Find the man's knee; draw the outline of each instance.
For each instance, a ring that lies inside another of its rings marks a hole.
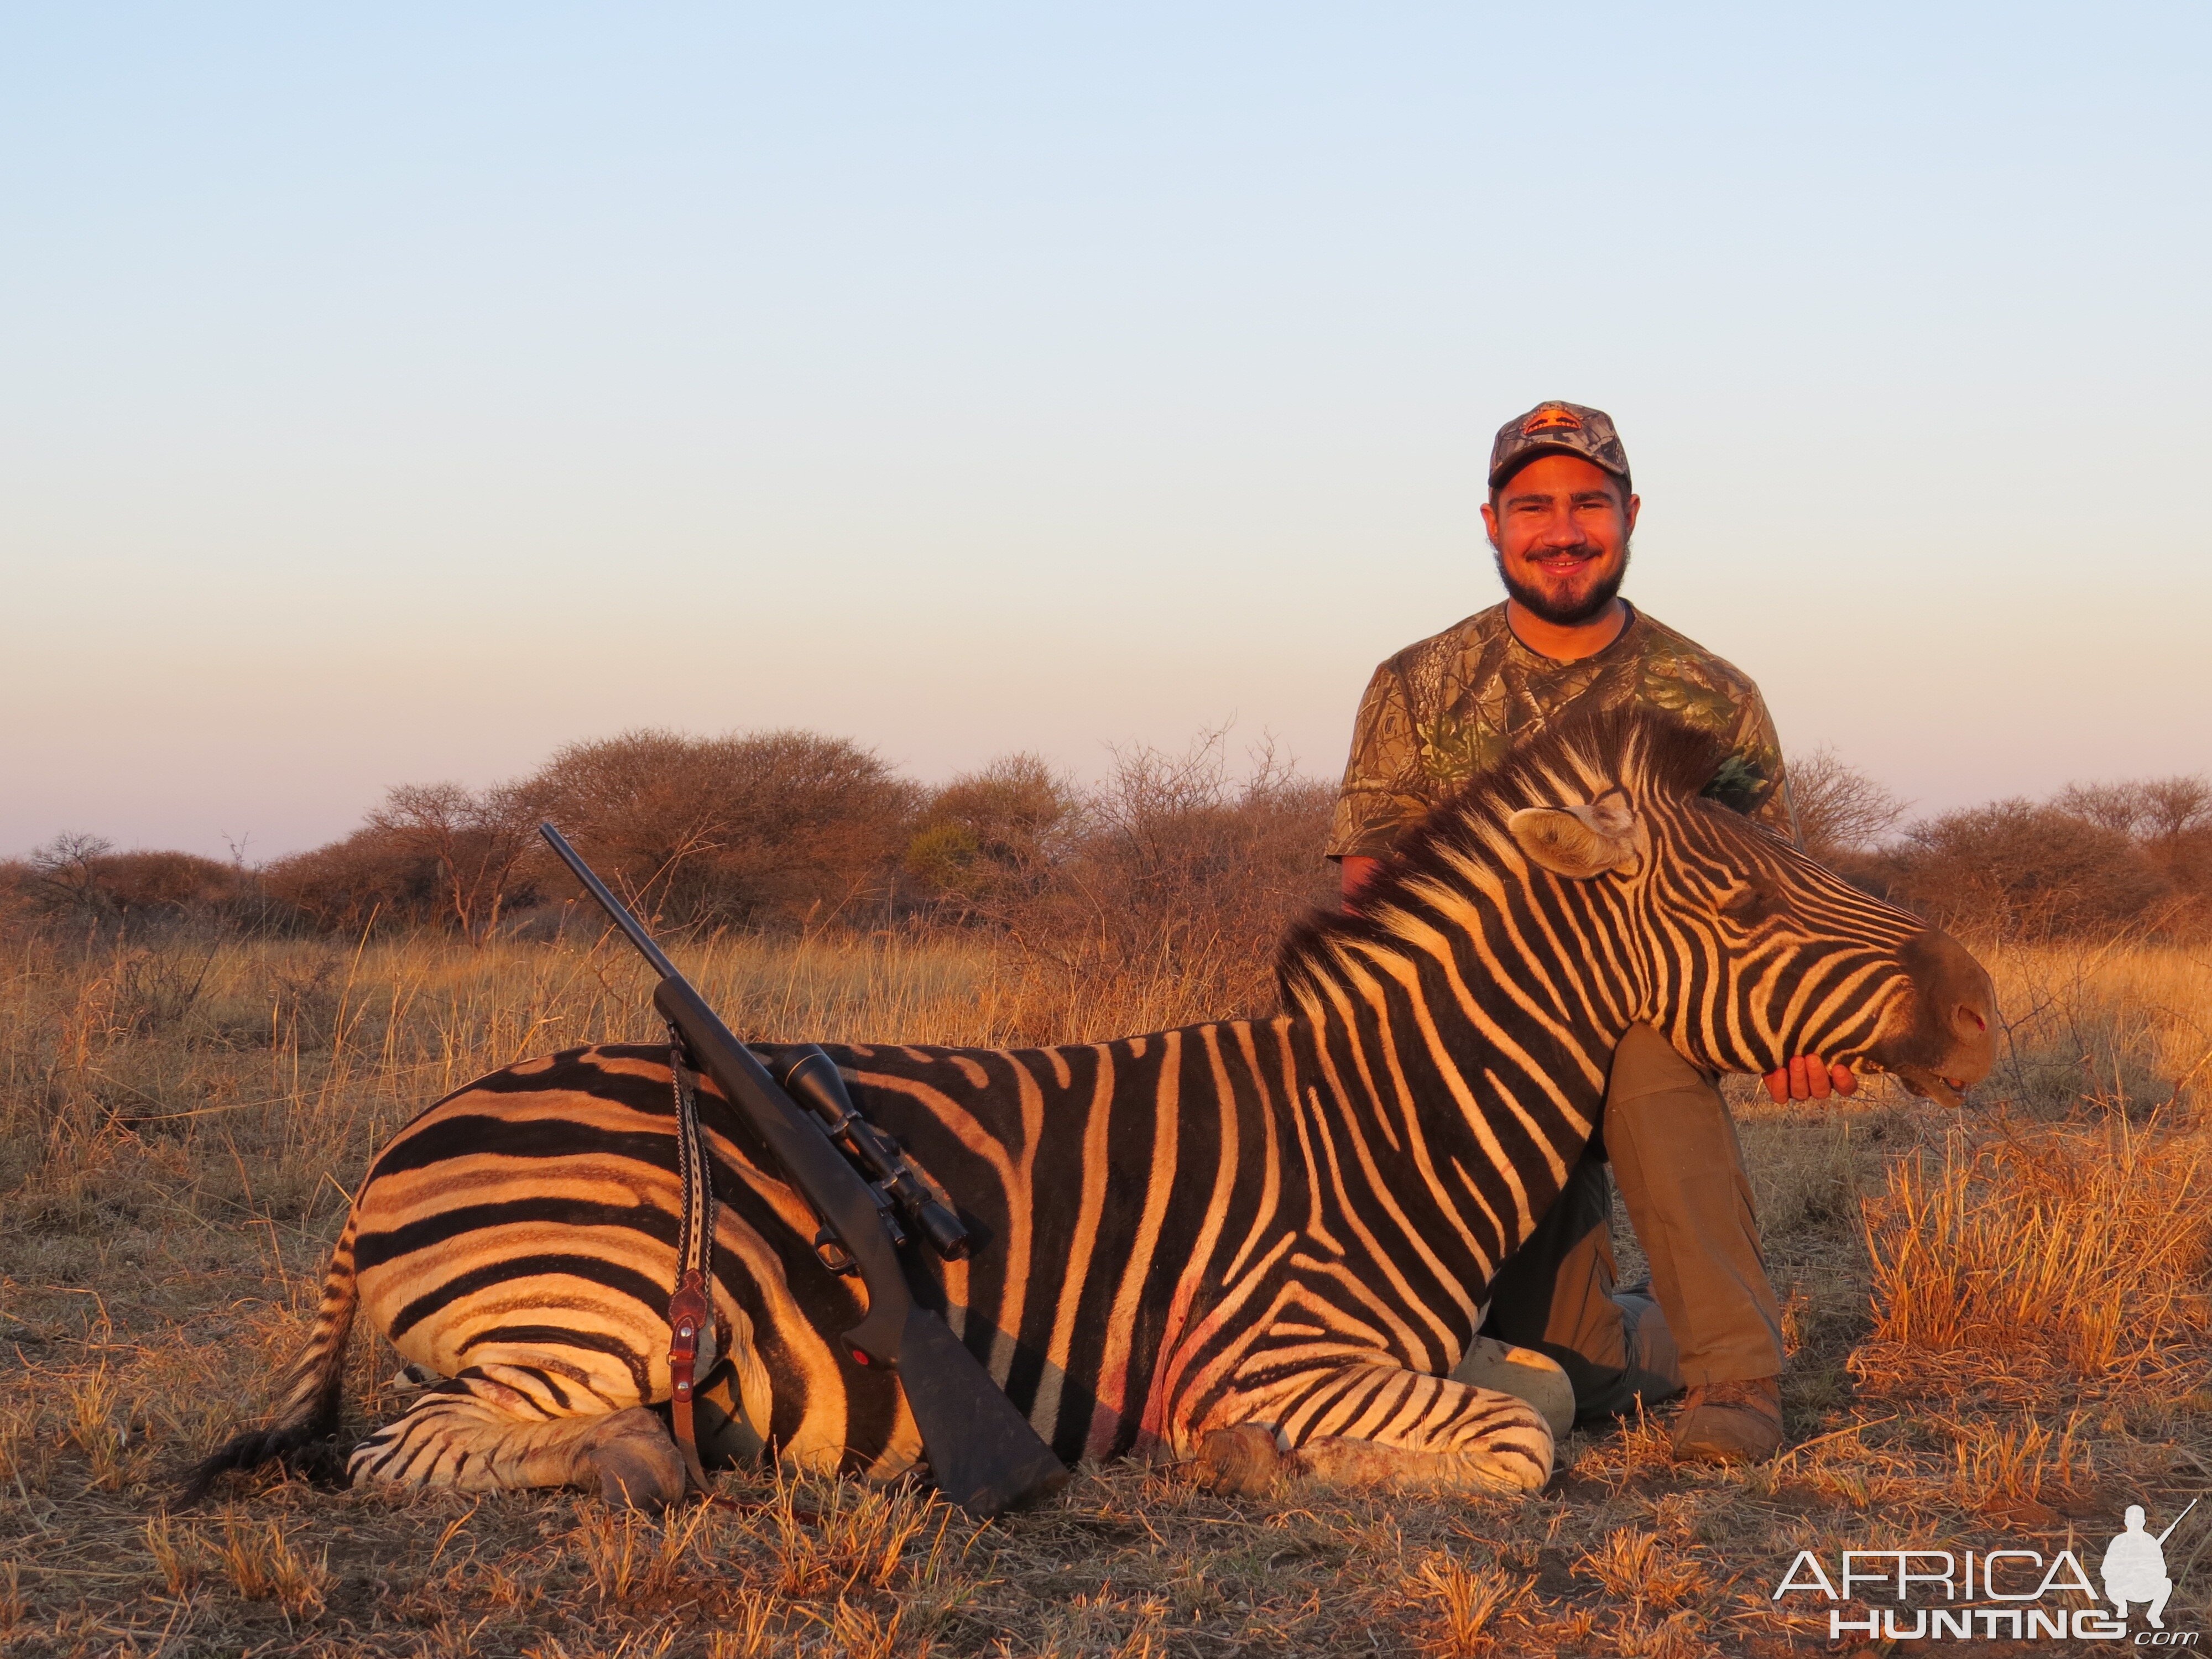
[[[1630,1026],[1617,1045],[1610,1073],[1605,1108],[1608,1127],[1616,1114],[1662,1096],[1694,1095],[1720,1105],[1719,1093],[1711,1078],[1692,1064],[1653,1028],[1641,1024]]]
[[[1613,1170],[1632,1215],[1647,1187],[1699,1186],[1715,1177],[1731,1178],[1747,1194],[1740,1145],[1731,1115],[1714,1079],[1695,1067],[1650,1027],[1632,1026],[1617,1048],[1602,1124]]]

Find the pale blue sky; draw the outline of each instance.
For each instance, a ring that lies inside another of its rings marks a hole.
[[[71,827],[131,843],[272,854],[343,833],[391,782],[517,775],[562,742],[649,723],[707,732],[790,723],[854,737],[925,778],[1025,747],[1095,775],[1111,741],[1170,744],[1231,716],[1333,775],[1373,663],[1498,597],[1475,512],[1491,431],[1544,396],[1601,404],[1619,418],[1646,503],[1629,595],[1759,679],[1793,749],[1824,742],[1929,808],[2093,778],[2212,769],[2208,392],[2212,392],[2212,15],[2201,6],[1834,8],[1142,6],[1044,7],[15,8],[0,15],[0,540],[12,622],[0,660],[0,855]]]

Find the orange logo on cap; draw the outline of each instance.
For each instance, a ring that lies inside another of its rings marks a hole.
[[[1525,437],[1547,430],[1574,430],[1582,428],[1585,423],[1580,416],[1560,405],[1548,405],[1540,410],[1525,422],[1522,428],[1522,435]]]

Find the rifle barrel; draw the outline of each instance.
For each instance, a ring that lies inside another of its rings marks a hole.
[[[540,821],[539,834],[662,979],[678,976],[674,965],[624,905],[617,899],[550,821]]]

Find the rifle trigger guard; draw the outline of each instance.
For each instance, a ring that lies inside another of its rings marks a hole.
[[[823,1265],[830,1271],[842,1276],[852,1276],[860,1271],[857,1261],[832,1229],[825,1224],[817,1232],[813,1241],[813,1247]]]

